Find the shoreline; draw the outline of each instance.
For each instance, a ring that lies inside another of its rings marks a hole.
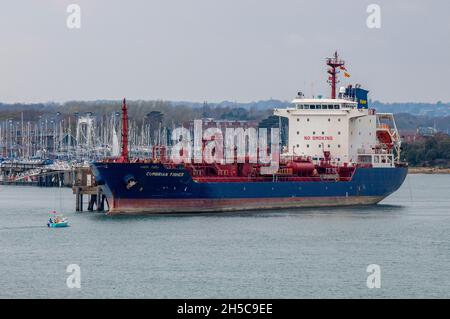
[[[450,168],[443,168],[425,167],[409,167],[408,170],[408,174],[450,174]]]

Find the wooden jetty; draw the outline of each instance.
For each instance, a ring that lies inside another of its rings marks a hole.
[[[102,189],[96,183],[95,178],[88,166],[74,166],[63,164],[49,164],[44,161],[12,161],[10,162],[4,162],[0,163],[0,185],[13,185],[51,187],[71,187],[76,197],[76,211],[83,211],[83,204],[84,194],[88,199],[87,210],[90,211],[104,211],[105,207],[106,198],[102,193]]]
[[[72,187],[73,194],[77,195],[76,196],[76,211],[83,212],[83,198],[85,194],[88,198],[88,204],[87,211],[94,211],[94,205],[97,211],[104,211],[105,209],[106,196],[102,192],[102,188],[96,185],[95,178],[91,171],[87,166],[82,168],[78,168],[76,173],[77,179]]]
[[[71,186],[75,177],[74,172],[66,167],[58,167],[58,165],[49,165],[44,161],[7,161],[0,163],[0,185],[11,185],[51,187],[56,187]]]

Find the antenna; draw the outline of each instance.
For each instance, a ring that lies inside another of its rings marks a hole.
[[[336,84],[340,82],[337,78],[337,74],[340,72],[335,68],[341,67],[345,65],[345,63],[343,60],[339,59],[337,51],[336,51],[333,57],[329,58],[326,59],[326,64],[331,68],[327,70],[330,75],[330,76],[327,82],[331,84],[331,99],[335,99],[336,97]]]

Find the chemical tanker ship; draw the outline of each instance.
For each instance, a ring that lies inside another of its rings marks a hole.
[[[279,163],[275,170],[266,169],[269,164],[253,163],[248,161],[218,162],[211,163],[194,161],[175,162],[165,146],[154,146],[151,159],[130,158],[128,151],[128,125],[127,106],[124,99],[122,107],[122,154],[118,157],[96,162],[91,165],[97,183],[106,197],[110,214],[173,213],[219,212],[252,210],[376,204],[399,188],[407,175],[407,165],[400,161],[401,140],[392,114],[378,113],[368,105],[367,92],[358,85],[336,88],[337,78],[340,70],[346,71],[344,63],[336,54],[327,60],[331,97],[306,99],[300,92],[290,107],[274,110],[274,115],[288,119],[288,141],[279,157]]]

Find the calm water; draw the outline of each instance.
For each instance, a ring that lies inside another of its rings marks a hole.
[[[110,217],[97,213],[74,213],[74,197],[69,189],[48,189],[29,187],[0,187],[0,297],[46,298],[51,297],[78,298],[94,297],[171,298],[231,298],[390,297],[450,297],[450,175],[413,175],[408,177],[402,188],[377,206],[360,208],[311,209],[219,215],[179,216]],[[71,227],[63,229],[48,229],[45,224],[49,216],[48,211],[61,208],[70,219]],[[366,266],[377,263],[381,268],[381,289],[368,289],[366,285]],[[69,289],[66,285],[66,266],[77,263],[81,268],[81,289]]]

